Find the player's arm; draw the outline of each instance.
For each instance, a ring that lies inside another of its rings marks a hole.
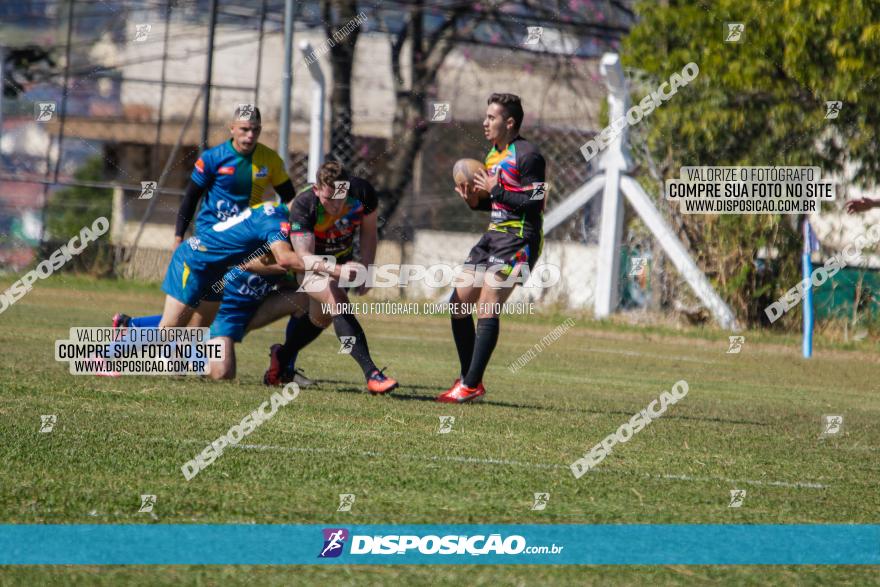
[[[852,214],[866,211],[876,207],[880,207],[880,199],[874,199],[865,197],[865,198],[856,199],[846,202],[846,209],[847,213]]]
[[[462,183],[454,187],[456,191],[472,210],[489,211],[491,210],[491,202],[488,198],[482,199],[479,198],[476,190],[470,190],[468,183]]]
[[[285,273],[289,270],[298,271],[305,271],[306,267],[301,256],[296,253],[291,247],[290,243],[285,240],[276,240],[270,243],[270,249],[276,260],[278,265],[283,268]]]
[[[215,167],[212,157],[212,150],[207,150],[196,160],[183,200],[179,209],[175,229],[175,247],[181,243],[184,235],[195,213],[199,201],[204,192],[209,189],[215,180]]]
[[[275,191],[283,202],[289,206],[296,195],[296,191],[288,174],[285,169],[283,161],[278,154],[273,152],[274,158],[270,159],[270,179]]]
[[[375,255],[377,250],[378,238],[377,211],[367,214],[363,217],[359,235],[361,264],[370,265],[375,261]]]
[[[239,266],[244,270],[263,276],[273,276],[287,274],[288,270],[277,263],[274,256],[271,253],[252,260],[247,263]]]
[[[478,172],[474,181],[477,186],[489,190],[492,200],[510,207],[515,211],[528,211],[533,208],[538,210],[542,209],[543,199],[531,200],[535,190],[534,183],[545,182],[545,172],[546,164],[543,156],[536,152],[530,152],[524,156],[519,166],[521,174],[521,185],[530,187],[521,191],[505,190],[497,178],[492,178],[484,172]]]
[[[296,192],[291,180],[289,178],[280,184],[273,187],[283,203],[289,205],[291,200],[296,196]]]
[[[197,184],[193,181],[189,181],[182,201],[178,211],[175,229],[175,247],[181,243],[185,234],[194,215],[199,201],[206,188]]]

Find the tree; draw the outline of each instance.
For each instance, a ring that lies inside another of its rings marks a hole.
[[[435,92],[438,72],[449,53],[458,45],[469,43],[486,44],[515,51],[522,51],[527,26],[547,26],[574,31],[585,40],[597,38],[605,40],[618,39],[627,27],[619,24],[617,15],[602,23],[584,21],[581,13],[587,0],[520,0],[512,2],[500,2],[496,0],[441,0],[428,5],[422,0],[409,0],[386,7],[370,8],[370,18],[378,21],[390,37],[391,65],[395,96],[395,110],[392,127],[392,136],[382,157],[387,159],[387,172],[381,177],[377,187],[381,195],[382,215],[387,218],[392,216],[399,205],[412,178],[412,171],[430,124],[426,118],[428,102]],[[334,57],[334,81],[331,105],[350,115],[351,52],[341,47]],[[611,0],[615,13],[630,15],[625,1]],[[340,9],[347,3],[347,14],[355,14],[355,0],[333,0]],[[350,141],[350,136],[337,132],[336,137]],[[408,84],[404,78],[404,68],[409,75]],[[339,17],[336,23],[344,22],[345,18]],[[339,117],[340,124],[344,122],[344,114]],[[341,75],[338,83],[336,77],[337,70]]]
[[[112,208],[112,189],[80,186],[73,186],[58,190],[53,195],[47,209],[47,237],[54,241],[67,240],[86,226],[90,226],[100,216],[110,216]],[[79,181],[102,181],[104,177],[103,169],[104,161],[100,156],[89,158],[74,174],[74,180]]]
[[[845,9],[829,0],[796,0],[774,5],[771,10],[761,0],[718,0],[710,4],[673,1],[661,6],[645,1],[636,6],[641,19],[624,42],[624,64],[648,74],[652,90],[690,61],[698,63],[700,75],[639,125],[645,125],[645,153],[656,166],[658,180],[677,177],[683,165],[754,165],[821,166],[825,175],[843,170],[846,163],[855,167],[854,182],[866,186],[875,185],[880,171],[880,152],[875,145],[880,116],[877,106],[880,89],[880,3],[848,2]],[[755,324],[763,315],[760,297],[776,298],[798,281],[799,238],[795,218],[776,215],[694,216],[676,217],[675,222],[699,262],[742,319]],[[763,281],[759,252],[776,251],[777,273],[775,281]],[[725,42],[727,21],[746,25],[740,42]],[[837,119],[825,119],[826,101],[840,100],[844,105]]]
[[[327,37],[334,40],[330,51],[330,58],[333,77],[333,82],[330,100],[330,155],[346,166],[351,166],[353,158],[351,84],[355,49],[360,32],[360,26],[354,26],[347,35],[340,31],[346,24],[354,22],[357,16],[357,6],[355,0],[322,0],[321,7]]]

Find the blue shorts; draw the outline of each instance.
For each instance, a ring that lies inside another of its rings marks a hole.
[[[190,307],[195,308],[203,301],[214,301],[219,300],[223,292],[223,283],[222,279],[225,272],[225,267],[215,267],[206,264],[199,259],[199,252],[193,249],[185,240],[175,251],[169,264],[163,284],[162,289],[166,294]]]
[[[210,328],[210,337],[229,337],[237,343],[242,341],[249,323],[262,303],[262,299],[254,301],[247,301],[226,297],[222,302],[215,318]]]

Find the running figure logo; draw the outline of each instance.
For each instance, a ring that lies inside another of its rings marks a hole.
[[[148,513],[152,512],[157,500],[157,496],[149,494],[144,494],[140,496],[141,498],[141,505],[138,511],[140,513]]]
[[[40,415],[41,423],[39,432],[44,433],[51,433],[57,420],[57,415]]]
[[[35,104],[35,120],[38,122],[47,122],[51,121],[56,110],[57,106],[55,102],[39,102]]]
[[[340,338],[341,346],[338,352],[340,354],[351,354],[353,347],[356,342],[356,336],[341,336]]]
[[[546,182],[537,182],[533,184],[533,193],[529,200],[542,200],[545,198],[546,190]]]
[[[431,118],[431,122],[446,122],[449,114],[450,108],[450,103],[432,103],[433,111]]]
[[[825,101],[826,110],[825,119],[837,119],[841,110],[843,102],[841,101]]]
[[[527,31],[528,35],[524,43],[526,45],[537,45],[541,40],[543,33],[543,27],[527,27]]]
[[[739,354],[742,348],[745,341],[745,337],[740,335],[738,336],[729,336],[729,348],[726,354]]]
[[[242,121],[247,122],[252,121],[256,122],[255,109],[255,104],[247,103],[241,103],[237,105],[236,114],[237,112],[238,121]]]
[[[744,31],[744,23],[732,23],[726,23],[727,29],[727,34],[724,42],[740,42]]]
[[[728,507],[738,508],[742,506],[746,495],[746,490],[732,489],[734,490],[730,490],[730,502]]]
[[[151,24],[137,24],[134,42],[145,42],[148,38],[149,34],[151,30]]]
[[[453,430],[453,426],[455,421],[455,416],[439,416],[440,426],[438,432],[440,434],[444,434],[449,433]]]
[[[539,493],[535,492],[534,495],[534,502],[530,510],[537,511],[545,510],[545,509],[549,501],[550,493]]]
[[[840,434],[842,428],[844,419],[843,415],[823,415],[822,420],[822,432],[821,436],[823,437]]]
[[[346,199],[350,186],[350,182],[346,181],[337,181],[333,184],[335,185],[335,190],[333,195],[331,199]]]
[[[337,510],[339,512],[347,511],[351,511],[354,502],[356,498],[355,494],[339,494],[340,504]]]
[[[630,277],[643,275],[647,266],[647,257],[633,257],[630,259],[631,263],[631,269],[629,275]]]
[[[157,181],[141,181],[142,190],[141,194],[138,199],[151,199],[153,196],[157,188]]]
[[[349,531],[342,528],[330,528],[328,529],[323,529],[324,541],[322,550],[319,554],[319,558],[334,558],[340,556],[343,551],[344,544],[349,536]]]

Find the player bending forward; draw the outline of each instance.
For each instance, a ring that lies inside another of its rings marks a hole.
[[[181,327],[187,325],[200,302],[217,289],[229,267],[241,263],[256,252],[270,250],[278,265],[288,270],[302,271],[305,267],[301,259],[292,249],[288,240],[290,232],[289,211],[285,205],[266,202],[248,208],[238,215],[216,224],[183,242],[175,251],[167,270],[163,286],[166,296],[160,327]],[[327,270],[320,262],[316,270]]]
[[[330,256],[335,262],[331,271],[310,271],[309,275],[298,274],[298,281],[311,298],[308,317],[301,319],[289,330],[284,345],[272,345],[270,352],[270,365],[264,376],[266,385],[280,385],[291,379],[291,358],[315,339],[332,322],[337,336],[363,371],[368,389],[373,394],[386,394],[398,386],[396,381],[384,375],[372,360],[365,335],[357,319],[351,313],[338,313],[349,306],[348,294],[338,284],[342,271],[349,277],[354,277],[352,270],[360,264],[352,263],[354,236],[359,229],[361,258],[365,266],[373,263],[377,245],[377,196],[371,184],[360,178],[348,176],[340,163],[331,160],[320,167],[315,186],[297,195],[291,206],[291,241],[297,254],[306,261],[317,255]],[[365,284],[357,292],[364,295],[368,288]],[[325,312],[325,304],[331,307],[330,313]]]
[[[543,227],[545,160],[534,145],[520,136],[519,131],[524,116],[520,98],[514,94],[496,94],[489,96],[483,133],[493,145],[485,160],[486,171],[479,170],[474,179],[474,187],[489,192],[490,198],[481,200],[466,184],[456,185],[456,190],[472,209],[491,210],[489,229],[473,248],[465,261],[466,265],[482,269],[493,269],[486,273],[484,281],[474,280],[475,285],[456,288],[451,297],[453,312],[451,318],[453,336],[460,361],[460,376],[448,390],[437,397],[438,402],[461,403],[474,400],[486,394],[482,379],[499,336],[500,324],[496,309],[507,300],[520,276],[524,264],[532,269],[541,253],[543,242]],[[480,303],[476,330],[468,307],[475,303]]]

